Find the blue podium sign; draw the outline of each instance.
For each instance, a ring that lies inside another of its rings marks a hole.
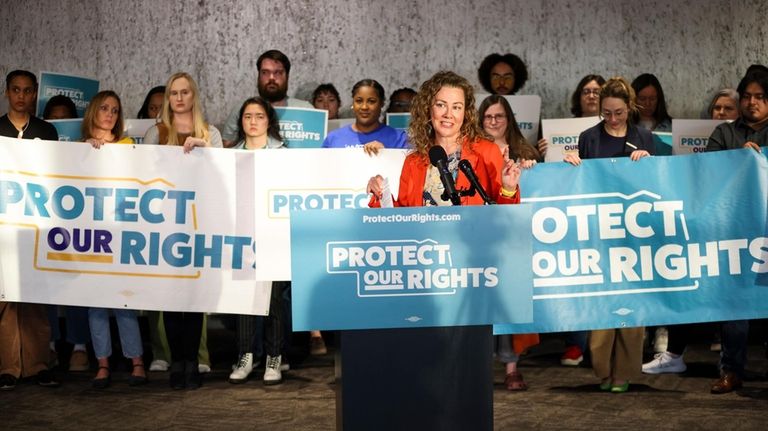
[[[386,113],[386,124],[393,128],[403,130],[407,130],[411,119],[410,113]]]
[[[759,282],[768,272],[768,239],[766,235],[766,197],[768,193],[768,162],[752,149],[669,157],[648,157],[634,163],[627,158],[586,160],[578,168],[564,163],[542,164],[522,174],[523,201],[532,204],[534,324],[496,326],[495,333],[553,332],[768,317],[768,289]]]
[[[321,148],[324,140],[327,134],[327,119],[328,111],[306,108],[282,107],[274,107],[279,120],[280,133],[285,141],[288,148]]]
[[[360,209],[295,212],[291,214],[292,285],[293,323],[295,330],[358,329],[478,325],[507,322],[528,323],[532,318],[530,255],[530,209],[526,204],[468,207]]]

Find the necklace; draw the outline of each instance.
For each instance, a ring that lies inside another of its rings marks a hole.
[[[22,139],[24,133],[27,129],[29,126],[30,122],[29,119],[21,130],[20,128],[18,135],[17,134],[17,139]]]

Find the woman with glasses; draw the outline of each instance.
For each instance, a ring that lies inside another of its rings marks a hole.
[[[523,87],[528,78],[527,68],[524,62],[517,56],[510,53],[503,55],[495,53],[488,56],[482,61],[478,70],[478,78],[483,88],[489,93],[503,95],[514,95]]]
[[[111,309],[91,307],[88,311],[88,319],[94,351],[98,362],[98,369],[95,378],[91,381],[94,388],[103,389],[109,386],[111,379],[109,361],[112,351],[112,345],[109,318],[110,310],[116,319],[123,355],[131,360],[132,369],[128,385],[135,386],[145,384],[147,380],[142,357],[143,351],[141,336],[135,310],[123,309]],[[132,144],[134,139],[124,136],[124,125],[122,107],[119,96],[115,92],[107,90],[97,93],[91,101],[85,113],[82,123],[82,139],[98,149],[106,143]]]
[[[538,151],[526,141],[519,129],[513,112],[507,100],[499,95],[491,95],[482,102],[479,109],[479,117],[482,123],[483,130],[491,136],[502,152],[507,152],[509,158],[520,161],[522,169],[531,168],[537,161],[541,161],[541,157]]]
[[[581,79],[571,96],[571,106],[570,110],[575,118],[588,117],[599,116],[599,97],[601,86],[605,84],[605,80],[601,75],[595,74],[588,74]],[[584,360],[584,353],[587,349],[587,345],[588,331],[574,331],[565,333],[565,350],[561,358],[561,364],[565,366],[577,366]],[[545,138],[541,138],[537,143],[537,147],[543,158],[548,148],[548,142]]]
[[[524,170],[533,167],[540,158],[538,151],[526,141],[520,131],[512,109],[506,99],[499,95],[492,95],[484,99],[479,108],[479,118],[483,130],[491,137],[502,153],[508,155],[509,159],[517,160]],[[505,384],[508,390],[513,391],[527,390],[528,386],[517,367],[520,353],[539,343],[538,334],[516,334],[495,336],[496,352],[497,358],[505,364]]]
[[[731,88],[726,88],[717,92],[713,97],[708,107],[707,112],[709,118],[717,120],[724,120],[735,121],[739,116],[739,95],[737,91]]]
[[[583,159],[628,157],[633,161],[637,161],[652,154],[655,148],[651,134],[648,130],[633,125],[629,120],[630,115],[638,109],[634,90],[624,78],[616,77],[608,80],[601,88],[599,102],[602,121],[595,126],[588,129],[579,136],[578,154],[570,153],[564,157],[564,161],[575,166],[580,166]],[[589,341],[593,369],[597,377],[601,379],[600,389],[617,393],[626,392],[629,388],[629,379],[641,371],[644,327],[592,330]]]
[[[583,77],[578,84],[571,96],[571,106],[570,110],[575,118],[599,116],[599,94],[601,86],[605,83],[605,79],[601,76],[596,74],[590,74]],[[537,147],[542,156],[545,156],[548,146],[548,142],[545,138],[541,138],[537,143]]]

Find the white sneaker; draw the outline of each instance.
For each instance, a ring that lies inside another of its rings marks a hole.
[[[210,365],[200,363],[199,365],[198,363],[198,373],[203,374],[209,373],[211,372],[211,368]]]
[[[263,381],[265,385],[273,385],[282,383],[281,364],[281,356],[279,355],[274,357],[267,355],[265,370]]]
[[[163,372],[167,371],[169,367],[169,363],[167,361],[159,359],[156,359],[151,362],[150,366],[149,371],[156,372]]]
[[[655,353],[662,353],[667,351],[668,345],[668,331],[666,327],[658,327],[655,332],[654,340],[654,344],[653,348]]]
[[[241,355],[236,366],[232,372],[229,376],[229,382],[235,384],[244,383],[253,370],[254,366],[253,361],[253,353],[246,353]]]
[[[656,354],[653,360],[647,363],[642,365],[642,372],[648,374],[677,373],[681,373],[686,371],[687,367],[684,362],[682,355],[676,357],[667,351],[662,353]]]

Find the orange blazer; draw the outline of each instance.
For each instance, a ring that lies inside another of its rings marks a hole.
[[[501,175],[504,164],[503,157],[497,145],[485,139],[480,139],[470,144],[466,138],[462,144],[461,159],[469,161],[479,181],[491,199],[496,200],[498,204],[515,204],[520,202],[520,191],[518,186],[517,193],[511,198],[505,197],[500,194],[502,185],[501,180]],[[427,171],[430,165],[429,157],[413,152],[406,157],[400,177],[399,196],[394,202],[395,206],[411,207],[412,206],[423,206],[423,192]],[[483,205],[483,199],[477,193],[473,196],[461,196],[461,205]],[[460,170],[456,180],[456,188],[461,190],[470,188],[470,182]],[[379,197],[373,196],[369,204],[370,207],[380,207]]]

